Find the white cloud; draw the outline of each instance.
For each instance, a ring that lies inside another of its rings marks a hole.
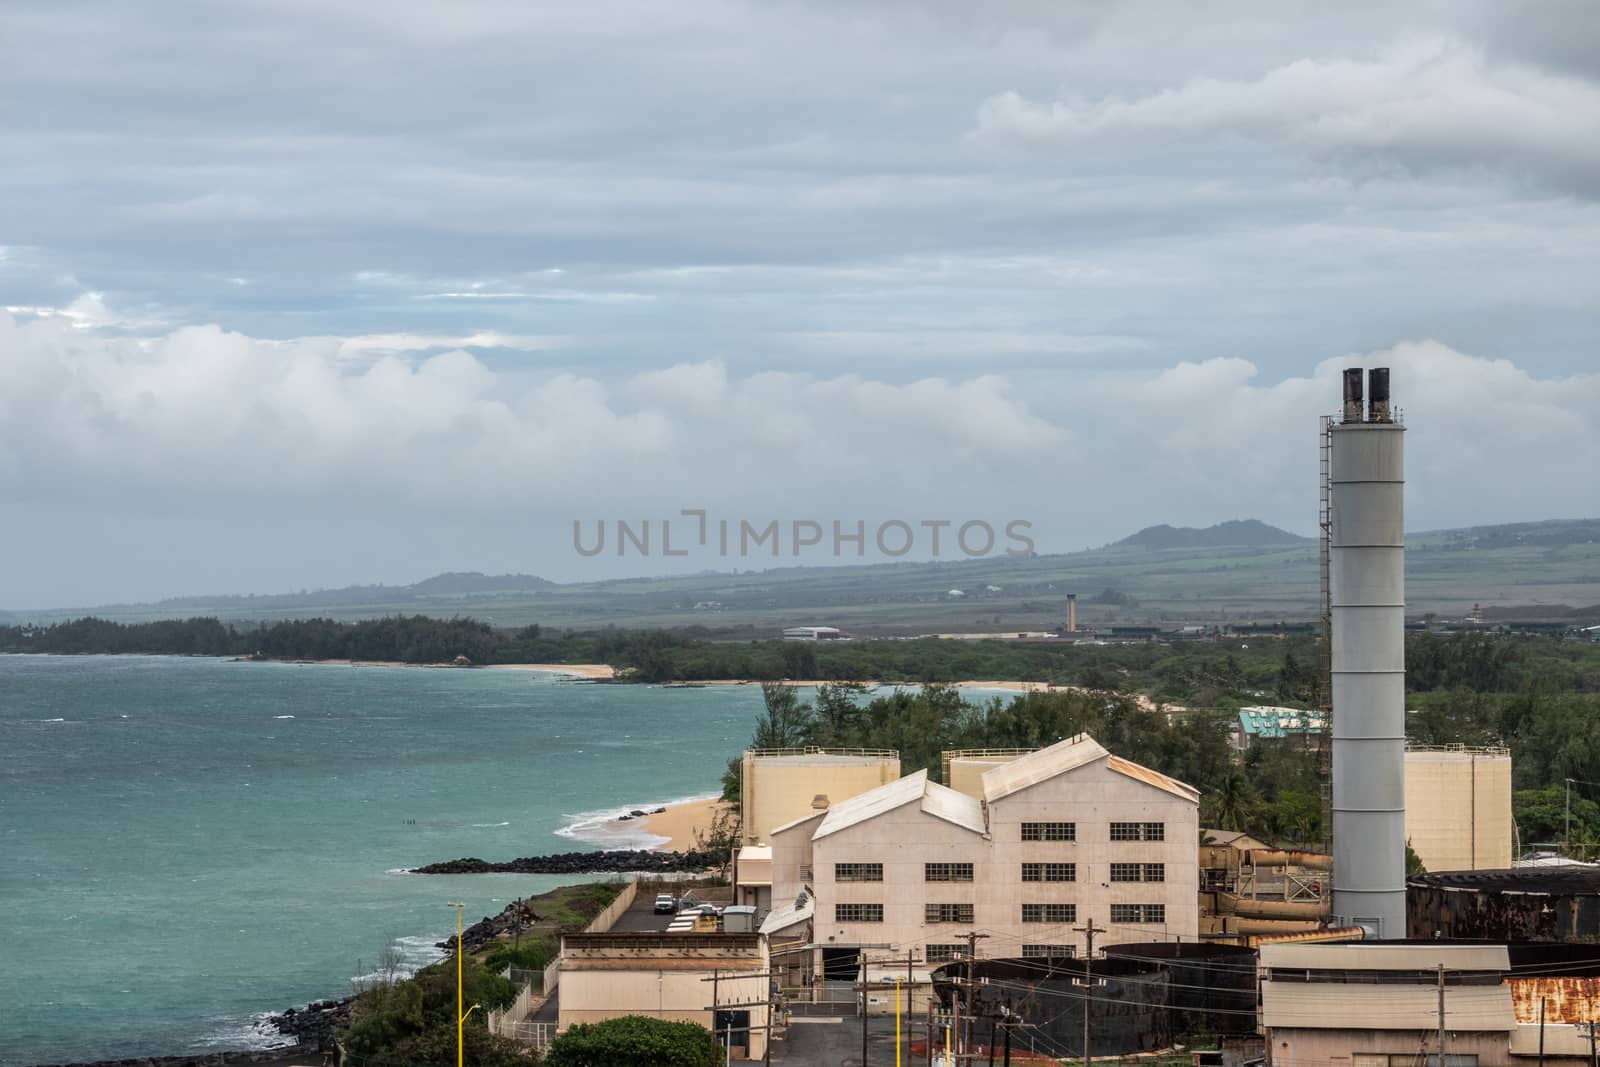
[[[1179,86],[1139,97],[1068,98],[1037,103],[1012,90],[989,97],[979,108],[978,131],[987,136],[1067,146],[1104,138],[1204,138],[1228,134],[1296,149],[1319,159],[1375,160],[1421,170],[1451,167],[1476,167],[1537,175],[1565,186],[1600,192],[1600,142],[1592,134],[1600,108],[1600,85],[1576,76],[1546,71],[1514,61],[1489,59],[1481,48],[1450,38],[1392,46],[1376,58],[1303,58],[1281,65],[1250,81],[1197,76]]]
[[[21,321],[0,315],[0,479],[13,490],[62,485],[174,490],[199,496],[243,486],[261,498],[339,502],[368,497],[425,511],[461,505],[492,512],[571,511],[624,514],[671,506],[935,509],[963,500],[973,509],[1008,507],[1110,535],[1151,521],[1199,522],[1256,514],[1303,530],[1309,522],[1316,416],[1336,406],[1341,359],[1323,360],[1307,375],[1263,383],[1253,362],[1224,358],[1098,375],[931,377],[905,382],[787,372],[732,373],[720,360],[691,361],[610,382],[572,371],[534,377],[495,371],[462,349],[406,353],[406,338],[262,340],[206,325],[140,339],[103,334],[63,317]],[[1393,365],[1396,400],[1411,414],[1415,520],[1434,525],[1600,512],[1593,471],[1600,465],[1600,373],[1538,379],[1508,360],[1479,359],[1430,340],[1352,358]]]

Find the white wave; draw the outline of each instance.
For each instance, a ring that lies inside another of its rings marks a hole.
[[[40,724],[65,723],[69,720],[62,718],[51,718],[47,719],[19,720],[20,722],[30,724]]]
[[[488,823],[470,824],[474,828],[495,828],[506,827],[510,825],[509,820],[496,823]]]
[[[282,720],[291,720],[296,718],[294,715],[291,714],[287,715],[280,715],[274,716],[275,719]]]
[[[271,1013],[255,1013],[247,1019],[219,1019],[217,1031],[191,1042],[190,1047],[196,1049],[216,1049],[260,1051],[289,1047],[298,1043],[294,1037],[281,1033],[271,1022]]]
[[[670,838],[649,831],[631,822],[619,823],[618,818],[635,810],[651,811],[659,807],[669,807],[715,799],[719,794],[702,793],[673,799],[652,801],[604,810],[565,815],[571,822],[555,831],[556,836],[597,844],[607,851],[635,849],[651,849],[669,843]]]

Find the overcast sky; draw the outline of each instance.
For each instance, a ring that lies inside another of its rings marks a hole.
[[[1408,425],[1410,529],[1600,514],[1600,10],[1588,0],[1302,3],[873,0],[531,3],[527,1],[9,2],[0,55],[0,609],[415,580],[445,569],[533,572],[557,579],[772,564],[769,558],[579,556],[571,523],[673,516],[685,507],[736,520],[1027,520],[1040,552],[1104,544],[1145,525],[1255,517],[1310,534],[1316,507],[1316,416],[1337,406],[1340,366],[1390,363]]]

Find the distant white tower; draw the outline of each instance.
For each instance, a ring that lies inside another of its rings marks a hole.
[[[1404,626],[1403,426],[1396,422],[1390,405],[1388,368],[1370,370],[1364,411],[1361,369],[1345,370],[1342,419],[1331,427],[1330,487],[1331,505],[1330,566],[1332,631],[1332,755],[1333,919],[1338,924],[1363,925],[1371,938],[1396,939],[1406,935],[1404,753],[1405,749]]]

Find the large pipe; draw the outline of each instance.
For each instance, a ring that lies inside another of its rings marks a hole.
[[[1403,427],[1391,421],[1346,421],[1333,425],[1330,480],[1331,502],[1332,720],[1333,924],[1360,925],[1378,939],[1405,937],[1404,732],[1404,636]],[[1374,372],[1373,383],[1386,388],[1388,375]],[[1347,407],[1350,372],[1346,372]]]

